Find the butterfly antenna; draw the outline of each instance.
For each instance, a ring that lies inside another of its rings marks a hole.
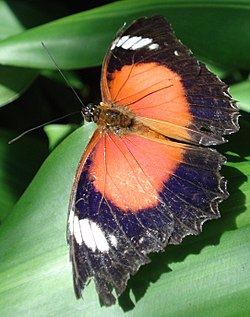
[[[57,63],[50,52],[49,51],[45,44],[43,43],[45,42],[41,42],[42,45],[51,60],[62,77],[70,89],[71,89],[78,100],[83,107],[87,107],[86,106],[82,101],[80,97],[77,93],[76,91],[71,85],[68,80],[59,67]]]
[[[86,107],[86,105],[84,104],[74,88],[71,86],[68,80],[59,67],[52,55],[49,51],[44,42],[41,42],[42,45],[51,60],[62,77],[70,89],[71,89],[78,100],[83,107]],[[52,120],[46,122],[42,124],[27,130],[22,133],[8,142],[8,144],[10,144],[16,141],[22,137],[30,132],[31,132],[47,125],[62,119],[75,114],[80,112],[78,111],[76,111],[71,113]]]
[[[22,133],[8,142],[8,144],[10,144],[16,141],[25,135],[30,132],[38,129],[42,127],[57,121],[67,117],[73,115],[77,113],[79,113],[79,111],[76,111],[71,113],[57,118],[46,122],[42,124],[27,130]]]

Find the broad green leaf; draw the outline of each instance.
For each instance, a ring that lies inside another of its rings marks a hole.
[[[100,7],[63,18],[26,31],[0,42],[0,62],[4,64],[35,68],[54,68],[41,46],[41,40],[45,43],[61,68],[67,69],[87,67],[97,65],[101,63],[106,50],[117,31],[125,22],[129,23],[140,16],[158,14],[165,15],[172,24],[179,38],[199,56],[206,60],[222,66],[249,69],[250,65],[250,0],[239,1],[225,0],[216,1],[208,0],[194,0],[190,1],[174,0],[142,0],[136,1],[127,0],[116,2]]]
[[[13,207],[24,191],[47,155],[48,153],[47,145],[44,141],[37,140],[31,137],[26,137],[12,144],[7,143],[16,136],[13,132],[2,129],[0,131],[0,203],[0,222],[2,222],[6,216],[10,213]]]
[[[64,138],[75,130],[77,126],[75,125],[57,124],[51,124],[44,127],[45,133],[47,134],[49,141],[49,146],[50,150],[54,149]]]
[[[33,70],[26,69],[13,67],[4,66],[0,66],[0,107],[9,103],[19,97],[22,92],[29,86],[36,76],[37,72]],[[24,27],[12,10],[11,6],[4,1],[0,1],[0,39],[2,40],[6,38],[15,34],[21,33],[24,29]]]
[[[250,112],[250,80],[249,80],[236,84],[232,85],[230,88],[230,92],[232,95],[234,99],[238,101],[239,108],[247,112]]]
[[[4,39],[10,36],[20,33],[26,29],[27,29],[60,17],[61,16],[66,15],[66,7],[63,2],[58,3],[59,5],[54,4],[49,1],[45,0],[41,2],[37,1],[32,1],[0,0],[0,40]],[[47,9],[49,4],[49,10]]]
[[[56,8],[50,4],[50,10],[47,10],[46,1],[42,6],[39,2],[11,1],[0,1],[0,40],[3,40],[9,37],[23,32],[26,28],[35,26],[39,24],[47,22],[53,18],[57,18],[65,12],[62,5]],[[38,75],[38,71],[22,68],[0,66],[0,107],[9,103],[19,97],[29,86]],[[0,58],[0,65],[5,65],[4,61]],[[22,43],[25,45],[29,43]]]
[[[0,107],[9,103],[19,97],[22,92],[29,86],[37,75],[37,71],[27,69],[12,67],[4,66],[0,66]],[[0,1],[0,38],[1,40],[15,34],[21,33],[24,29],[24,27],[18,19],[12,10],[11,6],[4,1]]]
[[[0,314],[7,317],[18,316],[96,316],[168,316],[172,317],[181,316],[185,317],[202,316],[250,316],[249,294],[250,290],[250,249],[249,245],[250,233],[250,188],[247,179],[250,175],[250,152],[247,146],[244,153],[241,146],[248,144],[245,136],[249,134],[249,123],[245,122],[240,132],[233,136],[228,146],[228,164],[222,171],[229,181],[230,198],[221,206],[222,218],[205,224],[201,235],[187,238],[180,246],[167,247],[166,252],[152,255],[152,263],[142,268],[130,281],[125,293],[113,308],[100,307],[93,282],[86,288],[83,294],[84,300],[76,301],[73,294],[71,270],[68,258],[65,234],[68,202],[75,171],[82,152],[94,128],[92,123],[75,131],[52,152],[15,208],[3,225],[0,234]]]
[[[10,7],[6,1],[0,1],[0,22],[1,20],[0,27],[0,40],[16,34],[23,31],[24,29],[23,25],[21,23],[13,12],[11,6]]]
[[[19,97],[30,85],[37,76],[38,72],[36,70],[13,67],[5,66],[0,66],[0,107],[5,105],[13,101]]]

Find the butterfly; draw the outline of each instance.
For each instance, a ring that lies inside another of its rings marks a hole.
[[[234,133],[239,129],[238,120],[239,113],[236,104],[231,98],[226,85],[193,56],[191,52],[175,36],[171,26],[163,16],[156,16],[139,18],[126,28],[121,30],[110,45],[103,63],[101,79],[102,102],[98,105],[89,104],[83,107],[82,112],[86,121],[95,121],[97,127],[82,156],[74,180],[69,208],[68,227],[68,240],[73,270],[73,280],[76,297],[80,298],[87,283],[93,278],[99,297],[104,305],[109,306],[115,303],[116,299],[112,290],[119,296],[124,292],[128,279],[137,272],[140,267],[150,262],[148,253],[163,251],[168,244],[179,244],[185,236],[199,234],[205,221],[221,217],[217,205],[227,198],[226,180],[218,173],[226,159],[215,150],[209,147],[226,142],[223,135]]]

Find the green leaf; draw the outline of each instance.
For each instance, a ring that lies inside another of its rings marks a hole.
[[[58,146],[47,159],[29,187],[16,206],[13,212],[3,225],[0,234],[0,312],[4,317],[21,316],[106,316],[184,316],[248,316],[250,312],[249,296],[250,284],[249,240],[250,236],[250,187],[247,179],[250,175],[250,153],[245,136],[249,134],[250,124],[244,121],[242,130],[234,136],[227,145],[229,163],[222,171],[229,181],[230,198],[222,205],[222,218],[205,224],[201,235],[186,238],[182,245],[168,247],[164,253],[152,255],[152,263],[143,267],[130,281],[126,291],[113,308],[100,307],[96,293],[92,282],[84,291],[83,296],[84,300],[76,300],[73,293],[72,280],[65,235],[67,208],[74,176],[78,162],[91,133],[95,129],[95,124],[89,124],[77,130]],[[233,150],[234,155],[230,155],[229,150]],[[244,146],[246,152],[241,152]]]
[[[37,71],[32,70],[28,69],[4,66],[0,66],[0,107],[9,103],[14,100],[18,98],[26,88],[30,85],[37,75]],[[0,22],[1,20],[0,29],[0,39],[2,40],[16,34],[21,33],[24,29],[23,25],[20,22],[17,17],[13,12],[10,6],[4,1],[0,1]]]
[[[0,66],[0,107],[5,105],[13,101],[19,97],[31,84],[38,75],[37,71],[29,69],[20,68],[5,66]]]
[[[45,133],[47,134],[49,141],[49,146],[50,150],[54,149],[62,140],[76,129],[77,125],[73,126],[74,125],[58,124],[51,124],[44,127]]]
[[[1,40],[12,35],[14,35],[22,31],[23,31],[24,28],[20,22],[17,18],[17,16],[13,14],[13,12],[11,8],[12,7],[8,5],[6,1],[0,1],[0,19],[1,23],[0,28],[1,32],[0,33],[0,40]]]
[[[40,23],[45,23],[52,18],[57,18],[65,12],[62,6],[56,8],[50,5],[49,13],[46,6],[38,3],[11,1],[0,1],[0,40],[3,40],[14,35],[21,33],[28,27],[34,26]],[[26,90],[38,75],[38,71],[22,68],[0,66],[0,107],[7,104],[16,99]],[[4,61],[0,59],[0,65],[5,65]],[[23,43],[25,46],[27,43]]]
[[[240,83],[232,85],[230,88],[230,92],[232,95],[234,99],[238,101],[238,105],[240,109],[246,111],[246,112],[250,112],[250,80],[247,80]]]
[[[30,182],[42,162],[48,154],[47,143],[40,140],[37,140],[31,137],[26,137],[12,144],[7,143],[16,136],[14,133],[5,129],[1,129],[0,132],[1,137],[0,140],[0,222],[2,222],[7,215],[9,215],[13,207]]]
[[[54,21],[29,30],[0,42],[0,61],[4,64],[35,68],[50,68],[54,67],[41,45],[41,41],[43,41],[62,69],[67,69],[88,67],[100,64],[111,40],[124,22],[128,23],[142,15],[164,14],[172,24],[179,38],[199,56],[206,60],[222,66],[249,69],[250,65],[250,4],[249,0],[243,0],[239,2],[228,0],[213,1],[209,0],[194,0],[190,1],[174,0],[142,0],[136,1],[126,0],[116,2]]]
[[[0,0],[0,40],[4,39],[10,36],[20,33],[26,29],[26,28],[30,28],[40,24],[45,23],[53,19],[59,18],[60,16],[64,16],[67,14],[66,7],[62,1],[57,5],[49,1],[45,0],[41,2],[35,1],[16,1]],[[48,11],[48,5],[50,6]]]
[[[9,103],[14,100],[18,98],[23,91],[30,85],[37,75],[37,71],[21,68],[10,67],[4,66],[0,66],[0,107]],[[24,29],[24,27],[13,12],[11,6],[4,1],[0,1],[0,22],[1,20],[0,29],[0,39],[2,40],[9,37],[22,32]]]

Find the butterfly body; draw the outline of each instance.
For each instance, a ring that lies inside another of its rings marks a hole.
[[[137,272],[140,266],[150,261],[147,254],[164,250],[167,244],[179,244],[186,235],[199,233],[205,221],[218,218],[220,214],[218,208],[219,203],[228,197],[225,179],[218,173],[226,158],[208,146],[225,142],[223,135],[238,131],[238,109],[228,93],[226,85],[210,72],[192,56],[190,52],[174,35],[171,27],[163,17],[155,16],[150,18],[140,18],[118,34],[110,46],[103,64],[101,83],[102,101],[99,105],[87,105],[82,111],[86,121],[95,121],[97,127],[80,161],[73,185],[69,210],[68,233],[75,291],[77,298],[81,297],[81,292],[89,280],[93,279],[98,293],[103,303],[108,306],[116,303],[111,288],[114,288],[118,296],[124,291],[129,277]]]
[[[129,110],[124,107],[116,107],[109,104],[99,103],[101,104],[97,107],[96,107],[93,113],[93,121],[104,131],[110,131],[118,135],[126,134],[127,133],[132,132],[136,124],[135,123],[135,117],[133,113]]]

